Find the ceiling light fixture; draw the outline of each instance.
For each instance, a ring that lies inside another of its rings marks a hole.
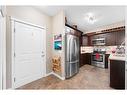
[[[93,24],[96,22],[96,19],[93,13],[87,13],[85,17],[85,19],[86,19],[88,23]]]

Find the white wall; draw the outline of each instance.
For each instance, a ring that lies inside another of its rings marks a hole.
[[[65,51],[64,46],[65,31],[65,16],[64,11],[61,10],[61,11],[57,13],[53,18],[52,16],[52,22],[53,28],[52,26],[53,32],[53,38],[55,34],[56,35],[62,34],[62,50],[54,50],[54,45],[52,49],[53,49],[53,56],[60,56],[61,58],[61,66],[62,68],[61,67],[62,71],[61,73],[56,73],[63,78],[65,77],[64,73],[65,73],[64,69],[65,63],[65,58],[64,60],[65,56],[64,58],[65,54],[64,49]]]
[[[7,88],[11,88],[11,63],[12,65],[11,60],[11,28],[9,17],[12,16],[13,18],[17,18],[17,19],[32,23],[38,25],[43,26],[41,27],[46,26],[46,57],[47,55],[46,61],[47,69],[46,67],[47,71],[46,71],[47,73],[51,72],[51,66],[52,50],[51,52],[52,44],[52,17],[48,16],[33,8],[31,7],[33,6],[7,6],[7,29],[6,27],[7,31],[7,44],[6,42],[7,48]]]

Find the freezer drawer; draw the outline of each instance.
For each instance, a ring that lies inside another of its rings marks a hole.
[[[65,71],[66,75],[66,78],[69,78],[73,76],[78,73],[79,69],[79,62],[78,61],[76,62],[66,62],[66,73]]]

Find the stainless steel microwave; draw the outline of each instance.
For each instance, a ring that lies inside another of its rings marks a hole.
[[[93,39],[92,42],[93,45],[105,45],[106,44],[105,39],[106,38],[96,38],[98,39]]]

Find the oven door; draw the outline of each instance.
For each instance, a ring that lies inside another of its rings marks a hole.
[[[103,68],[105,68],[105,54],[99,54],[99,57],[97,58],[96,54],[92,54],[92,59],[91,57],[92,61],[92,65]]]
[[[104,62],[104,54],[99,54],[99,56],[98,58],[96,54],[92,54],[92,61],[97,62]]]

